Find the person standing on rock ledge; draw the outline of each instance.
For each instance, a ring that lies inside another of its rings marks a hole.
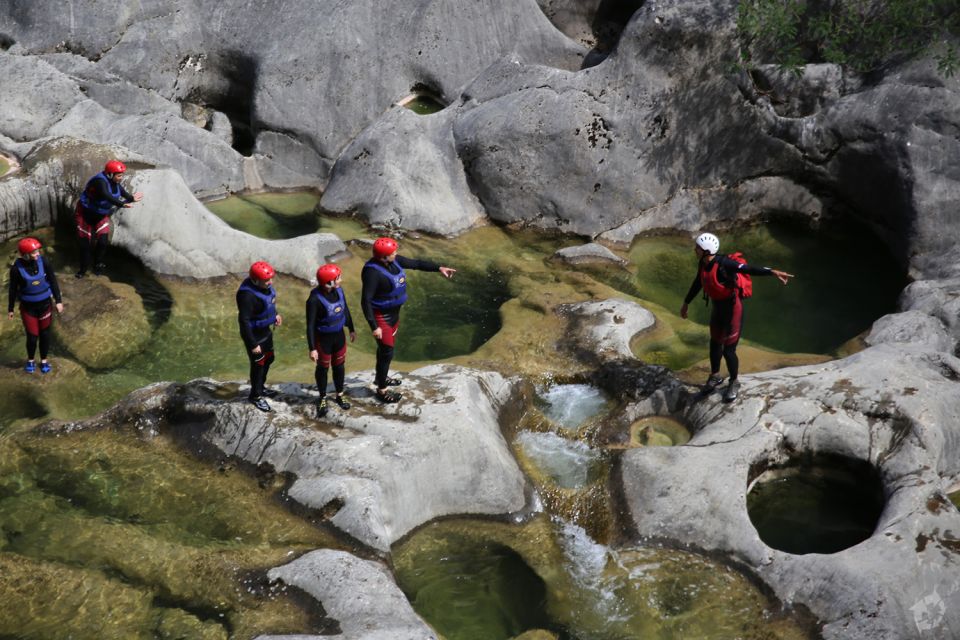
[[[61,293],[53,268],[47,259],[40,255],[41,244],[36,238],[28,237],[19,241],[18,246],[20,258],[16,259],[10,270],[9,287],[8,314],[9,320],[14,318],[14,302],[19,299],[20,316],[26,333],[27,362],[24,369],[28,374],[36,371],[35,356],[38,343],[41,357],[40,370],[44,375],[53,370],[47,358],[50,344],[50,328],[52,320],[52,298],[58,313],[63,313]]]
[[[400,309],[407,298],[405,269],[439,272],[449,280],[457,270],[427,261],[410,259],[397,255],[398,241],[388,237],[380,237],[373,244],[373,257],[365,263],[361,273],[362,284],[361,305],[365,317],[377,342],[375,381],[377,399],[388,404],[400,401],[401,394],[387,390],[389,386],[399,385],[401,380],[387,376],[394,352],[395,337],[399,327]]]
[[[306,303],[306,329],[309,358],[316,364],[315,379],[320,396],[317,411],[318,418],[324,418],[328,411],[326,393],[328,371],[332,363],[335,392],[334,402],[343,410],[348,410],[351,405],[344,397],[345,361],[347,348],[344,327],[348,329],[351,343],[356,339],[354,324],[341,287],[341,268],[335,264],[326,264],[319,267],[316,273],[318,285],[311,293]]]
[[[702,289],[706,298],[713,303],[709,325],[710,329],[710,374],[705,385],[707,390],[712,390],[723,382],[720,372],[721,357],[725,360],[730,378],[723,395],[724,402],[732,402],[738,397],[740,385],[738,381],[739,360],[736,351],[743,327],[743,299],[752,296],[752,283],[749,276],[776,276],[785,286],[793,275],[788,273],[767,267],[755,267],[747,264],[739,252],[727,256],[717,255],[720,245],[719,239],[712,233],[704,233],[696,238],[694,250],[698,260],[698,272],[685,298],[679,315],[686,320],[689,304]]]
[[[267,375],[274,358],[274,352],[272,327],[282,325],[282,317],[277,313],[276,302],[277,295],[273,286],[274,268],[267,262],[259,261],[252,264],[249,270],[249,277],[242,282],[236,294],[239,329],[250,363],[250,390],[248,400],[258,409],[265,412],[271,412],[271,407],[265,398],[273,397],[278,393],[265,387]]]
[[[80,267],[76,275],[77,279],[85,277],[87,269],[92,261],[95,275],[101,275],[105,270],[104,258],[109,239],[111,217],[119,208],[132,208],[132,203],[141,201],[144,195],[140,192],[131,194],[121,185],[126,169],[125,164],[118,160],[109,160],[102,171],[89,179],[76,205],[75,216],[80,252]]]

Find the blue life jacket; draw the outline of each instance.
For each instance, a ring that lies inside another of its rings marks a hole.
[[[319,287],[314,289],[314,294],[325,310],[325,316],[317,319],[315,330],[320,333],[334,333],[342,331],[346,321],[346,307],[345,298],[341,287],[336,288],[337,298],[337,302],[330,302]]]
[[[17,268],[26,284],[18,293],[20,300],[24,302],[39,302],[50,299],[52,292],[51,288],[47,280],[42,259],[37,258],[38,274],[32,275],[26,270],[26,264],[23,260],[18,258],[15,263]]]
[[[392,289],[387,294],[380,297],[374,297],[370,303],[372,308],[377,309],[386,309],[400,306],[407,301],[405,270],[398,264],[394,263],[399,271],[397,274],[393,274],[379,262],[375,260],[370,260],[365,263],[365,268],[370,267],[379,271],[389,279],[392,285]]]
[[[94,199],[94,182],[101,179],[107,186],[107,190],[114,198],[121,199],[121,186],[113,181],[103,171],[90,178],[80,196],[80,203],[85,212],[101,216],[110,215],[117,205],[103,198]]]
[[[268,327],[275,324],[277,315],[276,300],[276,291],[272,285],[265,291],[253,285],[249,278],[243,281],[238,291],[248,291],[257,297],[263,304],[263,310],[258,314],[249,320],[249,325],[255,329]]]

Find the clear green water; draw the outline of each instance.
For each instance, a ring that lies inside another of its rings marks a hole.
[[[10,165],[4,158],[0,157],[0,176],[4,175],[10,170]]]
[[[905,276],[886,251],[876,251],[870,234],[840,226],[827,226],[816,232],[797,222],[778,221],[736,232],[721,234],[721,253],[743,252],[749,263],[759,266],[770,266],[796,275],[786,287],[772,277],[754,277],[754,295],[745,304],[744,337],[752,343],[781,352],[830,354],[847,341],[868,329],[875,319],[895,310],[898,295],[906,283]],[[662,236],[637,240],[629,252],[631,271],[607,269],[592,270],[598,277],[615,288],[659,304],[676,315],[696,275],[697,263],[689,236]],[[690,322],[679,335],[682,344],[702,355],[707,333],[709,310],[700,296],[690,304]]]
[[[748,513],[761,539],[770,547],[793,554],[819,553],[833,553],[850,547],[870,537],[875,529],[884,505],[881,485],[877,478],[866,470],[859,472],[832,467],[804,467],[786,471],[784,476],[757,483],[747,496]]]
[[[315,232],[326,232],[335,233],[345,241],[355,237],[364,237],[365,230],[362,224],[347,218],[332,218],[320,215],[315,211],[321,195],[313,192],[293,192],[289,193],[269,193],[231,196],[223,199],[206,203],[207,208],[234,228],[265,239],[288,239]]]
[[[403,106],[419,115],[428,115],[439,112],[445,108],[444,105],[428,96],[419,96]]]
[[[106,430],[94,432],[17,433],[0,435],[0,590],[5,604],[0,608],[0,638],[177,638],[248,638],[267,631],[305,632],[329,627],[315,604],[267,584],[263,571],[317,546],[338,546],[333,538],[287,512],[276,500],[276,487],[261,488],[251,477],[226,463],[212,464],[193,459],[165,437],[142,439],[127,433]]]
[[[813,637],[796,622],[773,613],[775,608],[746,578],[729,568],[692,553],[652,549],[612,551],[589,540],[580,528],[542,518],[517,526],[481,521],[459,520],[430,524],[393,549],[395,572],[400,585],[419,613],[449,640],[506,640],[530,629],[548,629],[564,640],[618,640],[637,638],[648,640],[728,640],[732,638],[800,639]]]

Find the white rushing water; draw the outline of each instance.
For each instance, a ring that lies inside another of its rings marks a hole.
[[[531,461],[560,487],[574,489],[584,487],[591,479],[591,473],[595,468],[600,458],[600,453],[582,442],[567,439],[553,433],[521,432],[515,440],[522,448]]]
[[[622,571],[608,571],[608,562],[620,567],[615,552],[606,546],[595,542],[580,526],[558,519],[561,545],[567,558],[567,568],[582,593],[588,594],[592,602],[583,604],[592,609],[591,616],[603,620],[611,627],[616,628],[617,624],[630,618],[617,591],[622,585]]]
[[[569,429],[575,429],[589,419],[595,416],[605,409],[607,405],[607,400],[600,390],[591,385],[583,384],[557,384],[538,390],[538,394],[544,405],[543,412],[552,422]]]

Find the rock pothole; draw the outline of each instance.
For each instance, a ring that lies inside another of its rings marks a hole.
[[[747,497],[747,508],[750,519],[763,542],[774,549],[794,554],[832,554],[851,547],[867,539],[873,534],[885,504],[883,488],[879,473],[870,463],[841,456],[815,455],[794,458],[785,464],[775,466],[757,465],[751,474]]]

